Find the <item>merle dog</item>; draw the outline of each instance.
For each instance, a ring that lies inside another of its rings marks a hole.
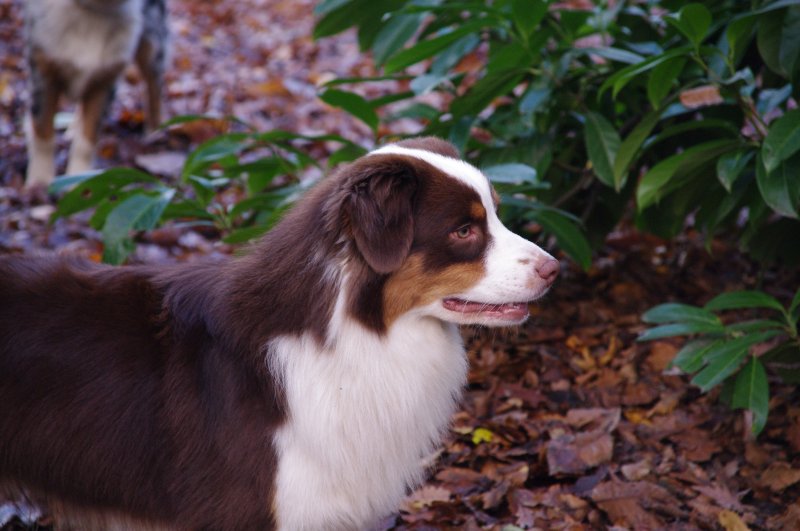
[[[60,97],[65,95],[78,103],[79,108],[72,126],[73,136],[66,173],[82,172],[91,168],[100,120],[111,98],[116,80],[129,63],[136,61],[146,83],[148,104],[145,121],[146,128],[155,128],[161,120],[161,98],[163,74],[166,66],[167,22],[164,0],[25,0],[26,34],[30,84],[30,106],[26,124],[28,155],[27,185],[48,185],[54,177],[54,118]]]

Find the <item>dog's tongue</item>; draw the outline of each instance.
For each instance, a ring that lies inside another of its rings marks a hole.
[[[492,304],[470,301],[454,298],[443,299],[443,306],[449,310],[461,313],[475,313],[515,319],[525,317],[528,313],[528,307],[527,303],[521,302],[498,304]]]

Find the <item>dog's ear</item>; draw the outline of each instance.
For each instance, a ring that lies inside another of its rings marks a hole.
[[[352,236],[358,250],[366,262],[374,271],[384,274],[397,270],[409,253],[414,234],[413,203],[418,184],[417,172],[411,160],[403,155],[369,155],[354,163],[350,169],[345,210]]]

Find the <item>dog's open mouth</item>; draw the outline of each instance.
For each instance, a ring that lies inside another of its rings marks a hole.
[[[483,303],[454,298],[445,298],[442,303],[445,309],[459,313],[496,319],[501,319],[505,321],[520,321],[526,318],[529,312],[527,302],[518,302],[498,304]]]

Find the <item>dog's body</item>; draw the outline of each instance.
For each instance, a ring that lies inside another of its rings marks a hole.
[[[175,266],[158,270],[145,266],[114,268],[56,258],[7,258],[0,261],[0,487],[49,507],[63,528],[98,529],[362,529],[395,510],[407,491],[422,480],[426,461],[437,448],[465,381],[466,362],[457,324],[510,325],[526,320],[527,302],[544,294],[558,272],[558,263],[536,246],[506,230],[497,217],[491,187],[480,171],[457,159],[452,146],[436,139],[420,139],[384,147],[354,162],[319,184],[246,256],[226,262]]]
[[[77,173],[91,169],[101,116],[107,106],[117,79],[127,65],[135,60],[145,80],[148,104],[145,119],[146,128],[155,128],[161,121],[161,96],[166,53],[167,28],[164,0],[25,0],[26,39],[31,93],[26,128],[28,140],[28,156],[27,185],[46,184],[52,181],[55,171],[54,118],[60,98],[64,96],[78,102],[78,111],[72,127],[73,136],[66,173]]]

